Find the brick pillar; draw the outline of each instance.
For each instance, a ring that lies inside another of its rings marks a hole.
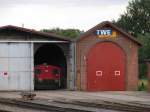
[[[150,93],[150,60],[146,62],[147,66],[147,71],[148,83],[148,90]]]

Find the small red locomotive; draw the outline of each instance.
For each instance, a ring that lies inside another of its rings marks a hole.
[[[43,64],[41,65],[36,65],[34,69],[35,85],[35,89],[57,89],[61,87],[61,79],[63,76],[61,71],[61,67],[50,65]]]

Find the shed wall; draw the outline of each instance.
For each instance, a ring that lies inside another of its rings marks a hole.
[[[0,90],[14,90],[12,91],[19,90],[33,90],[33,60],[32,49],[33,49],[31,44],[29,43],[0,43]]]
[[[136,44],[128,38],[125,37],[125,36],[118,32],[117,34],[118,34],[116,38],[114,39],[101,39],[96,36],[97,35],[92,34],[88,35],[77,42],[77,66],[76,64],[77,70],[77,83],[76,83],[78,90],[86,90],[87,86],[87,70],[86,66],[87,62],[86,63],[87,55],[87,54],[92,47],[96,44],[102,42],[112,42],[116,44],[121,47],[124,51],[126,56],[126,65],[125,76],[126,90],[137,90],[138,84],[138,45]]]

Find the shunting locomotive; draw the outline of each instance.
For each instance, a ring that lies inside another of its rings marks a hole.
[[[61,67],[50,65],[43,64],[41,65],[36,65],[34,68],[35,84],[35,89],[57,89],[61,88],[61,83],[63,76],[61,71],[62,71]]]

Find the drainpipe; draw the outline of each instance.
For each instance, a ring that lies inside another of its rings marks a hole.
[[[76,57],[77,59],[76,52],[76,42],[74,42],[74,90],[77,90],[76,83],[77,79],[76,66],[77,68],[76,61]]]

